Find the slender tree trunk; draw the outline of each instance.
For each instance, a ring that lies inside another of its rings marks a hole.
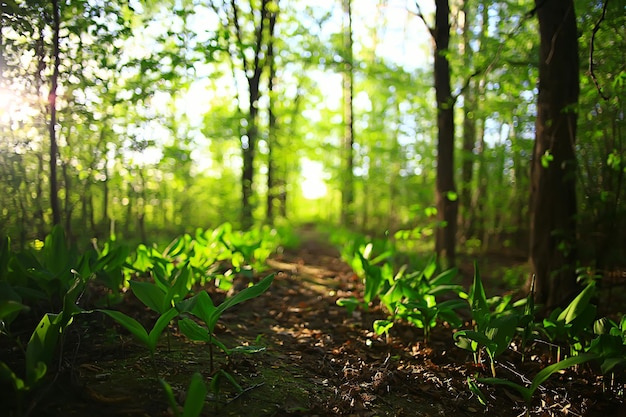
[[[470,236],[479,238],[484,245],[486,242],[486,232],[485,223],[486,219],[485,212],[485,206],[484,202],[487,197],[488,184],[487,163],[485,156],[485,132],[484,128],[485,120],[483,119],[478,121],[476,158],[477,166],[477,173],[476,190],[472,200],[471,220],[468,231]]]
[[[275,112],[275,95],[274,90],[276,79],[276,65],[274,51],[274,34],[277,17],[277,13],[271,13],[269,19],[269,33],[267,59],[269,68],[268,91],[269,98],[268,113],[268,155],[267,178],[267,192],[266,215],[266,220],[268,224],[273,225],[275,214],[274,209],[276,197],[277,182],[275,176],[276,172],[275,155],[274,149],[277,144],[277,120]]]
[[[476,118],[477,104],[474,93],[475,89],[475,81],[471,80],[464,93],[463,108],[463,134],[461,176],[460,207],[460,213],[459,224],[461,225],[463,237],[467,240],[474,237],[469,233],[472,215],[471,210],[474,170],[475,161],[474,152],[476,141]],[[462,4],[462,10],[464,18],[463,29],[463,61],[466,68],[469,68],[472,62],[471,35],[471,22],[472,17],[468,0],[464,0]]]
[[[539,78],[539,91],[537,107],[536,134],[531,171],[531,203],[530,262],[536,277],[536,292],[537,302],[543,304],[545,309],[551,309],[566,302],[576,291],[575,267],[576,255],[576,165],[575,148],[577,121],[576,107],[579,94],[579,66],[576,19],[573,0],[554,0],[542,1],[536,0],[540,35]]]
[[[352,13],[351,0],[342,0],[344,19],[344,50],[345,58],[343,72],[343,106],[344,126],[343,149],[343,161],[344,165],[343,170],[341,213],[341,223],[350,226],[354,224],[354,176],[353,172],[354,168],[354,151],[353,153],[354,139],[353,108],[353,83],[354,79],[353,75],[353,58]]]
[[[253,59],[251,63],[244,50],[243,30],[239,20],[239,8],[235,0],[231,0],[232,17],[235,28],[239,51],[242,59],[244,72],[247,79],[249,99],[248,114],[248,123],[246,134],[241,140],[243,165],[241,182],[242,188],[242,203],[241,226],[245,231],[253,225],[253,202],[252,204],[254,177],[254,162],[258,137],[258,107],[260,95],[260,78],[266,62],[266,53],[263,49],[267,34],[265,29],[270,12],[268,8],[270,0],[262,0],[259,11],[260,15],[259,20],[255,25],[255,42]]]
[[[50,117],[49,126],[50,150],[50,163],[49,161],[50,173],[49,183],[50,191],[50,201],[52,213],[52,221],[53,225],[58,225],[61,221],[61,217],[58,196],[57,167],[58,148],[56,136],[57,113],[56,106],[56,99],[59,73],[60,59],[59,42],[60,20],[59,0],[52,0],[53,16],[53,73],[51,79],[51,86],[48,101]]]
[[[451,92],[449,62],[445,55],[448,49],[450,36],[449,9],[448,0],[436,0],[435,24],[434,33],[435,44],[434,59],[434,70],[437,105],[437,122],[438,132],[437,155],[436,203],[438,211],[438,219],[441,224],[436,233],[436,252],[441,262],[446,266],[453,266],[455,262],[455,255],[458,203],[454,178],[454,136],[455,132],[453,112],[454,108],[454,103]]]

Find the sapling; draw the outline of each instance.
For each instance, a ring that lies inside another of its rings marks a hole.
[[[211,298],[207,292],[203,291],[190,298],[184,300],[177,304],[177,308],[183,313],[189,313],[202,320],[207,327],[201,326],[189,318],[185,317],[179,320],[179,327],[182,333],[192,340],[205,342],[209,345],[210,363],[210,370],[212,374],[214,368],[213,355],[213,345],[217,346],[225,352],[229,354],[229,349],[220,341],[215,337],[214,332],[215,327],[222,314],[228,309],[238,304],[253,298],[257,297],[267,290],[273,281],[275,274],[270,274],[254,285],[246,288],[233,296],[225,299],[220,305],[215,306]]]

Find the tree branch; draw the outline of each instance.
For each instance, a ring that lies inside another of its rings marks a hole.
[[[601,23],[605,20],[609,0],[605,0],[603,7],[602,13],[600,17],[594,26],[590,42],[589,51],[589,74],[599,94],[605,101],[609,101],[609,97],[604,94],[597,78],[594,71],[594,62],[593,58],[595,46],[594,45],[596,35],[600,28]]]

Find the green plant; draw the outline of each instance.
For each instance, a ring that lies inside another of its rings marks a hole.
[[[155,375],[158,379],[158,373],[154,358],[155,353],[158,342],[161,335],[164,330],[168,325],[179,313],[177,309],[172,307],[160,315],[153,327],[149,332],[135,319],[119,311],[113,310],[101,309],[97,310],[109,316],[125,328],[147,347],[149,351]]]
[[[607,318],[603,318],[599,319],[594,322],[594,333],[598,336],[590,342],[589,351],[597,356],[601,362],[601,371],[604,376],[613,371],[615,367],[626,365],[626,315],[619,320],[619,324],[614,321]]]
[[[474,353],[476,363],[481,363],[478,355],[480,347],[484,348],[489,358],[492,376],[496,377],[495,358],[507,350],[516,334],[519,325],[525,327],[532,316],[523,315],[509,308],[510,302],[510,297],[505,298],[496,304],[496,308],[492,311],[488,302],[476,262],[475,265],[474,279],[469,294],[468,299],[474,324],[474,330],[460,330],[454,334],[455,343],[459,347]]]
[[[182,333],[192,340],[205,342],[209,345],[210,359],[210,370],[212,374],[214,368],[213,353],[213,345],[218,347],[228,354],[232,351],[214,336],[214,330],[217,323],[222,314],[228,309],[240,303],[259,296],[269,288],[274,278],[274,274],[270,274],[254,285],[246,288],[231,297],[227,298],[219,305],[215,306],[211,298],[207,292],[203,291],[190,298],[182,301],[177,304],[177,308],[183,313],[189,313],[203,321],[206,327],[200,325],[188,317],[184,317],[179,320],[179,327]]]
[[[182,414],[171,387],[164,379],[159,379],[175,417],[198,417],[201,413],[204,407],[204,403],[208,392],[207,388],[200,373],[196,372],[193,375],[186,393],[184,404],[182,408]]]
[[[19,376],[4,362],[0,362],[0,380],[9,381],[16,393],[16,400],[18,411],[21,410],[23,400],[25,393],[30,391],[37,386],[47,373],[59,345],[62,345],[66,329],[71,325],[75,316],[84,312],[76,303],[82,293],[86,282],[74,271],[74,281],[63,297],[63,310],[58,313],[45,313],[31,335],[26,347],[24,364],[25,368],[24,378]]]
[[[543,320],[543,324],[542,331],[550,341],[556,344],[557,348],[557,361],[559,361],[561,356],[561,343],[566,343],[570,348],[570,354],[574,355],[585,350],[592,336],[592,327],[596,313],[596,306],[590,303],[595,291],[595,283],[592,281],[575,297],[565,309],[557,308],[548,317]]]
[[[530,386],[521,385],[509,380],[500,378],[477,378],[478,382],[495,385],[503,385],[516,390],[521,395],[525,402],[527,407],[526,413],[527,417],[530,413],[530,407],[533,396],[538,387],[543,383],[551,376],[555,373],[559,372],[571,367],[587,362],[596,358],[596,355],[592,354],[583,354],[576,356],[570,357],[561,361],[546,367],[536,374],[531,383]]]

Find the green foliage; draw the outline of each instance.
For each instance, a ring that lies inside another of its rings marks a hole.
[[[202,411],[208,390],[200,373],[196,372],[192,377],[188,388],[186,392],[186,398],[181,412],[171,387],[163,378],[159,380],[165,392],[168,401],[175,417],[198,417]]]
[[[568,343],[572,355],[581,352],[587,348],[591,336],[592,328],[596,313],[596,306],[590,303],[595,291],[595,285],[592,281],[577,295],[565,309],[556,308],[549,316],[543,320],[542,332],[547,336],[550,341],[557,344],[557,360],[559,360],[561,347],[559,343]]]
[[[543,383],[551,376],[556,373],[580,364],[596,359],[596,356],[592,354],[582,354],[584,355],[575,356],[565,359],[542,369],[532,380],[530,386],[526,386],[518,384],[509,380],[498,378],[478,378],[477,381],[479,382],[498,385],[503,385],[515,389],[522,397],[529,408],[535,391],[539,388],[539,386]]]
[[[359,301],[356,297],[338,299],[337,304],[344,307],[351,313],[358,307],[366,309],[373,302],[378,299],[390,314],[389,320],[379,320],[374,322],[374,329],[377,334],[387,334],[393,326],[394,321],[403,320],[423,330],[425,339],[429,341],[431,329],[443,320],[453,327],[458,327],[463,323],[455,311],[466,306],[465,302],[457,298],[438,302],[437,298],[451,294],[462,294],[461,287],[452,283],[458,271],[453,268],[436,275],[437,265],[435,256],[430,258],[423,269],[411,273],[407,272],[408,266],[404,265],[394,272],[393,255],[397,251],[388,242],[384,246],[386,251],[377,256],[373,256],[374,242],[358,245],[351,257],[345,250],[343,257],[347,258],[355,273],[364,280],[363,300]]]
[[[507,350],[517,333],[518,327],[525,327],[531,322],[534,312],[531,300],[528,308],[523,312],[516,311],[509,307],[510,297],[506,298],[495,304],[495,308],[491,308],[486,296],[476,262],[474,266],[474,280],[468,298],[475,330],[461,330],[453,334],[457,347],[474,352],[476,364],[480,362],[477,354],[480,348],[484,348],[490,360],[492,376],[496,377],[495,358]]]
[[[183,317],[179,322],[179,328],[183,334],[192,340],[204,342],[209,344],[210,354],[210,361],[211,373],[213,369],[213,344],[228,354],[232,351],[214,336],[214,330],[217,323],[222,314],[228,309],[243,302],[259,296],[268,289],[274,279],[274,275],[270,274],[254,285],[246,288],[231,297],[226,298],[220,305],[215,306],[209,294],[205,291],[200,292],[194,296],[178,303],[177,306],[181,313],[188,313],[202,320],[206,327],[201,326],[189,318]]]

